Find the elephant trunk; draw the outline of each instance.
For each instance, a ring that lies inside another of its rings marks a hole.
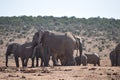
[[[80,61],[82,64],[82,45],[79,39],[79,47],[80,57]]]
[[[6,53],[6,67],[8,67],[8,55]]]
[[[79,42],[80,45],[79,46],[80,55],[82,55],[82,44]]]
[[[32,58],[35,58],[36,54],[36,51],[37,47],[36,47],[33,49]]]

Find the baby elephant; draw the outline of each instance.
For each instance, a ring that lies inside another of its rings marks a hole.
[[[82,54],[81,58],[80,56],[75,57],[76,63],[76,65],[81,65],[82,63],[84,67],[85,66],[87,65],[87,56],[83,54]]]
[[[92,64],[94,64],[95,67],[97,63],[98,66],[100,66],[100,58],[98,54],[96,53],[93,53],[89,54],[85,54],[87,57],[87,63]]]

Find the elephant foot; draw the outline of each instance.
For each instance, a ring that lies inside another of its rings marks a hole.
[[[15,66],[18,68],[19,68],[19,66]]]
[[[56,63],[57,64],[53,64],[53,66],[62,66],[60,64]]]
[[[36,68],[33,66],[29,67],[32,68]]]
[[[64,65],[66,66],[75,66],[75,62],[71,62],[70,64],[69,62]]]
[[[38,67],[38,65],[35,66]]]

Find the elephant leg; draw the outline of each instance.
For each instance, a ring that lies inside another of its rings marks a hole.
[[[67,56],[66,66],[74,66],[75,64],[75,60],[72,55],[71,57],[70,55],[69,59]]]
[[[117,58],[118,64],[119,67],[120,65],[120,55],[119,53]]]
[[[52,55],[53,66],[60,66],[58,63],[58,59],[53,56]]]
[[[49,64],[49,59],[44,59],[45,61],[44,62],[44,66],[46,66],[46,68]]]
[[[86,64],[83,64],[83,66],[86,66]]]
[[[40,58],[36,57],[36,67],[38,67],[39,63],[39,59]]]
[[[48,66],[49,64],[50,57],[50,53],[46,50],[49,50],[45,48],[44,51],[44,59],[43,57],[44,61],[44,66]]]
[[[22,63],[22,67],[25,67],[25,62],[24,64],[25,60],[24,58],[21,58]]]
[[[118,66],[118,53],[116,51],[116,56],[115,59],[116,59],[115,62],[116,60],[116,65],[114,66]]]
[[[64,53],[65,55],[65,57],[66,61],[65,59],[66,66],[74,66],[76,63],[74,56],[73,58],[73,53],[74,49],[72,48],[67,48]]]
[[[28,58],[24,60],[24,66],[27,67],[27,65],[29,58]]]
[[[111,66],[114,66],[114,62],[111,58]]]
[[[84,60],[83,65],[84,66],[86,66],[86,62]]]
[[[31,58],[32,62],[31,68],[32,67],[34,67],[34,58]]]
[[[19,62],[18,57],[15,57],[16,68],[17,67],[19,67]]]
[[[6,55],[6,64],[5,64],[7,68],[8,66],[8,55]]]
[[[45,59],[41,58],[41,65],[39,66],[43,66],[44,60]]]
[[[59,58],[62,66],[65,66],[65,62],[66,64],[65,60],[66,61],[64,57],[61,57]]]
[[[94,63],[94,66],[96,66],[96,63]]]
[[[98,66],[100,66],[100,61],[98,61]]]

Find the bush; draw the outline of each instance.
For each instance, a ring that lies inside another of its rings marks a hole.
[[[11,42],[15,40],[14,38],[10,39],[9,38],[9,42]]]
[[[99,46],[98,47],[99,52],[102,52],[103,48]]]
[[[2,39],[0,41],[0,45],[2,45],[4,43]]]

